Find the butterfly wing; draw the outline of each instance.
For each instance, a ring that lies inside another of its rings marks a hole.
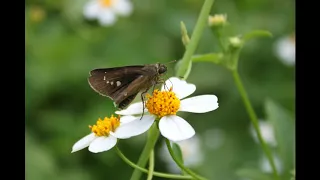
[[[119,91],[119,94],[115,100],[116,103],[119,102],[118,108],[122,109],[129,105],[131,103],[138,93],[142,91],[145,92],[149,89],[153,82],[149,80],[151,79],[149,78],[151,77],[142,75],[137,78],[131,83],[130,83],[124,91]]]
[[[123,108],[130,104],[143,87],[148,83],[148,77],[143,70],[143,66],[124,66],[126,67],[107,68],[95,69],[90,72],[90,76],[88,79],[89,84],[91,88],[101,95],[106,96],[112,99],[119,108]]]

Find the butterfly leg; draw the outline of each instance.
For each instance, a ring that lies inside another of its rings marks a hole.
[[[155,87],[157,83],[156,82],[153,86],[152,93],[154,92]]]
[[[163,84],[164,87],[164,90],[166,90],[169,91],[170,89],[168,88],[168,86],[166,85],[165,80],[162,79],[157,82],[156,84]],[[171,82],[171,81],[170,82]],[[172,83],[171,83],[172,84]]]
[[[141,120],[144,114],[145,104],[144,96],[148,91],[150,89],[146,89],[145,91],[141,93],[141,97],[143,105],[143,111],[142,115],[140,119]]]

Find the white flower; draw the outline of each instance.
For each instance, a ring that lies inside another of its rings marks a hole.
[[[189,98],[184,98],[192,94],[196,90],[196,86],[194,84],[190,84],[185,81],[175,77],[173,77],[168,79],[162,87],[162,90],[160,91],[155,90],[152,97],[146,102],[147,111],[149,112],[149,115],[143,115],[142,119],[149,119],[153,121],[158,117],[160,118],[159,125],[159,129],[161,134],[168,139],[175,142],[187,139],[192,137],[196,133],[192,127],[187,121],[180,117],[175,114],[179,111],[198,113],[203,113],[207,112],[212,111],[218,108],[218,98],[214,95],[201,95]],[[137,115],[142,114],[143,110],[143,106],[142,102],[138,102],[131,105],[126,109],[121,111],[116,111],[116,114],[123,115]],[[167,91],[164,89],[172,89],[172,91]]]
[[[205,131],[203,135],[204,137],[204,143],[208,148],[213,149],[217,149],[221,147],[225,142],[226,137],[225,133],[223,129],[216,128],[212,128]]]
[[[120,16],[126,16],[130,15],[133,9],[132,4],[129,0],[89,0],[86,4],[84,8],[84,16],[90,20],[94,19],[98,19],[98,20],[101,25],[108,26],[112,25],[116,22],[118,14]]]
[[[103,119],[102,121],[100,118],[95,126],[90,126],[92,133],[84,137],[75,143],[72,148],[72,153],[83,149],[89,146],[89,151],[95,153],[106,151],[110,149],[115,146],[117,142],[117,138],[120,139],[125,139],[142,134],[148,130],[152,124],[151,119],[146,118],[140,119],[133,116],[125,116],[120,118],[111,116],[113,117]]]
[[[262,171],[267,173],[271,173],[272,171],[272,167],[271,169],[270,163],[265,155],[264,155],[260,158],[259,162],[259,166]],[[273,155],[274,159],[275,166],[278,172],[282,172],[283,170],[283,166],[281,161],[277,155]]]
[[[279,59],[286,65],[291,66],[295,65],[295,36],[286,36],[281,38],[276,42],[275,47],[275,52]]]
[[[186,140],[185,140],[177,142],[177,143],[180,147],[182,154],[184,165],[188,167],[195,167],[199,165],[203,162],[203,155],[201,146],[200,142],[200,138],[196,135],[191,138]],[[167,163],[168,170],[173,173],[180,173],[181,171],[179,167],[177,165],[172,158],[168,150],[165,142],[164,141],[159,152],[160,157],[163,161]]]
[[[277,144],[277,142],[275,138],[274,129],[272,125],[269,122],[261,120],[259,122],[259,126],[261,134],[264,140],[270,145],[275,147]],[[250,128],[250,132],[254,139],[256,143],[259,143],[259,141],[255,130],[254,129],[253,125],[251,123]]]

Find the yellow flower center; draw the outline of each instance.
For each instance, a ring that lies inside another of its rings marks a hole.
[[[110,7],[112,5],[113,1],[114,0],[99,0],[99,1],[101,5],[101,6],[106,7]]]
[[[44,9],[40,7],[36,6],[34,7],[32,7],[31,10],[31,19],[32,21],[37,23],[43,21],[46,16],[46,13]]]
[[[100,118],[98,119],[96,124],[92,126],[89,125],[89,127],[93,133],[97,136],[108,136],[110,132],[110,131],[114,132],[116,128],[120,125],[120,117],[114,117],[113,114],[110,118],[106,117],[105,116],[104,120],[100,119]]]
[[[155,90],[152,95],[147,94],[147,98],[146,107],[150,113],[155,115],[159,117],[160,118],[167,115],[175,115],[180,107],[180,102],[179,98],[177,98],[174,92],[170,89],[170,91],[163,91]]]

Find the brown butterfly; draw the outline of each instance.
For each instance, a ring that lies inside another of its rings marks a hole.
[[[141,98],[144,103],[143,96],[151,87],[163,82],[159,76],[164,75],[167,70],[166,66],[157,62],[156,64],[142,65],[128,66],[109,68],[105,68],[95,69],[89,72],[90,75],[88,79],[89,84],[93,90],[97,92],[101,95],[106,96],[110,98],[114,101],[115,106],[120,109],[126,108],[135,98],[138,93],[141,92]]]

